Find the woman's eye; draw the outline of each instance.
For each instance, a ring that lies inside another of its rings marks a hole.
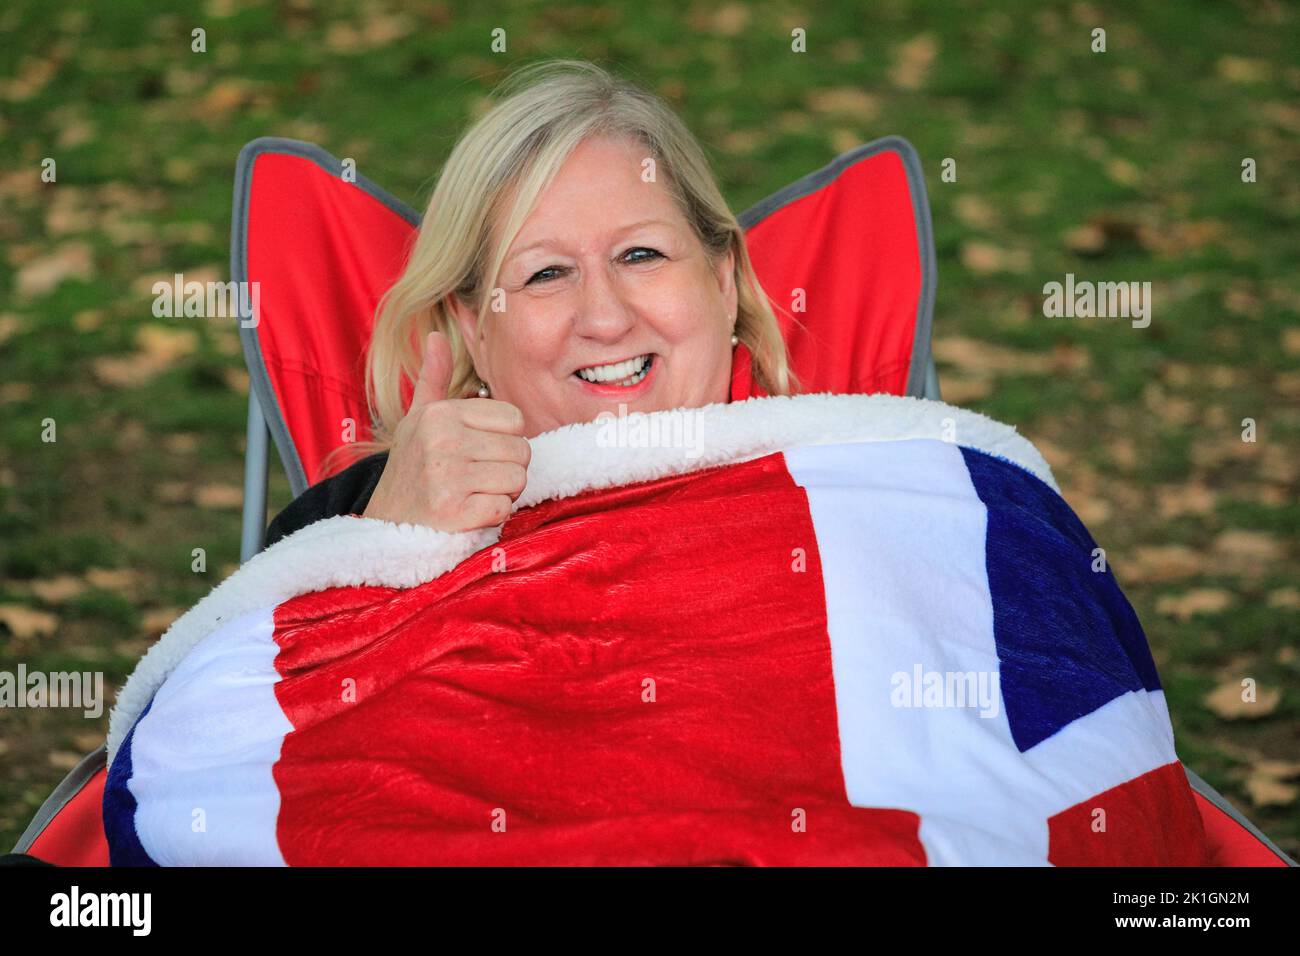
[[[651,261],[665,257],[659,252],[651,247],[636,247],[625,253],[625,260],[632,264]],[[535,273],[526,281],[525,285],[532,285],[535,281],[544,283],[550,280],[544,277],[546,273],[561,271],[563,267],[548,267]],[[639,252],[651,253],[650,255],[628,260],[626,257]]]
[[[662,258],[662,254],[656,250],[648,247],[637,247],[628,251],[627,255],[637,252],[650,252],[651,256],[634,260],[634,262],[640,262],[651,261],[657,258]]]
[[[547,268],[539,271],[529,278],[525,284],[526,285],[532,284],[539,279],[539,277],[548,272],[556,271],[559,267],[547,267]],[[540,281],[544,282],[548,280],[542,278]]]

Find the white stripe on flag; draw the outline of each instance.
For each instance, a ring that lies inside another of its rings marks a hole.
[[[138,723],[131,743],[132,775],[128,785],[137,802],[136,829],[145,851],[159,865],[285,865],[275,835],[280,798],[272,774],[285,735],[293,729],[277,703],[274,687],[280,678],[274,665],[278,648],[273,639],[273,609],[261,609],[238,617],[220,626],[190,651],[161,686],[147,715]]]
[[[996,716],[982,718],[965,708],[895,707],[893,675],[969,673],[997,674],[998,665],[984,555],[987,517],[957,446],[933,439],[804,447],[784,453],[792,477],[808,494],[824,581],[845,782],[849,802],[860,807],[897,807],[920,815],[920,836],[931,865],[980,863],[1018,865],[1046,862],[1046,822],[1024,813],[1011,783],[1021,759],[1013,744],[999,693]]]
[[[1038,795],[1037,811],[1047,818],[1162,766],[1178,760],[1171,732],[1166,736],[1153,733],[1153,728],[1166,726],[1168,720],[1164,692],[1140,690],[1123,694],[1081,718],[1077,719],[1024,753],[1025,759],[1038,775],[1053,784],[1049,791]]]
[[[1176,759],[1163,692],[1131,692],[1072,722],[1022,755],[1013,741],[998,684],[996,717],[981,717],[979,706],[903,707],[892,703],[893,675],[941,674],[997,674],[998,661],[986,567],[987,511],[973,485],[959,447],[937,440],[904,441],[804,447],[784,453],[792,477],[808,494],[823,574],[846,792],[853,805],[907,809],[920,815],[920,837],[931,865],[1047,865],[1050,816]]]

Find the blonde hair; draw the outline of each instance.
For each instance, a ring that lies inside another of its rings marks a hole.
[[[448,397],[469,397],[480,384],[446,298],[451,293],[476,312],[480,328],[487,313],[505,253],[542,192],[577,145],[594,136],[632,137],[644,143],[673,199],[714,263],[732,250],[738,301],[736,334],[752,353],[755,382],[770,394],[788,394],[797,389],[776,316],[753,271],[741,227],[718,188],[701,147],[673,110],[658,97],[585,60],[547,60],[520,68],[493,92],[498,101],[465,132],[448,157],[431,197],[404,271],[378,304],[366,370],[366,386],[374,441],[344,446],[359,454],[390,447],[394,430],[404,415],[403,384],[418,379],[424,340],[432,329],[443,332],[450,342],[453,367]]]

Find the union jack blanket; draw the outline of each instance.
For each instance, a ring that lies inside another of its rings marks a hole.
[[[943,865],[1202,865],[1206,836],[1175,747],[1164,697],[1142,628],[1089,534],[1065,502],[1043,457],[1010,426],[939,402],[893,396],[821,395],[765,398],[572,425],[534,438],[528,485],[503,527],[455,534],[345,515],[310,524],[249,561],[178,620],[140,662],[111,714],[104,818],[114,865],[567,865],[594,864]]]

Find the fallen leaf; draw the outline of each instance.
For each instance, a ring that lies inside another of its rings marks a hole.
[[[954,203],[954,213],[961,222],[970,227],[980,229],[990,229],[996,227],[1000,221],[1000,217],[994,207],[984,199],[974,194],[964,193],[957,198]]]
[[[83,119],[78,119],[63,125],[56,138],[56,145],[62,149],[69,149],[94,140],[99,133],[93,123]]]
[[[228,79],[216,83],[203,98],[199,106],[199,114],[205,118],[221,117],[250,103],[254,93],[253,88],[247,81],[236,79]]]
[[[1071,470],[1075,459],[1071,451],[1060,445],[1045,438],[1033,438],[1033,442],[1048,463],[1053,472],[1066,472]]]
[[[858,88],[846,86],[814,90],[807,95],[807,105],[812,111],[826,115],[840,115],[862,121],[869,121],[876,118],[880,110],[880,99]]]
[[[145,611],[142,618],[142,627],[146,635],[150,637],[156,637],[161,635],[185,612],[186,608],[168,607]]]
[[[831,57],[840,63],[855,63],[860,62],[865,54],[863,45],[858,39],[845,37],[835,41],[831,49]]]
[[[1237,425],[1235,430],[1227,435],[1208,436],[1194,441],[1189,452],[1189,456],[1193,464],[1199,469],[1211,469],[1233,461],[1252,461],[1260,457],[1260,443],[1243,441],[1240,432],[1241,426]]]
[[[58,70],[58,63],[52,58],[43,59],[32,56],[25,56],[19,64],[13,78],[9,80],[0,80],[0,98],[15,102],[29,100],[42,90],[56,74]]]
[[[413,28],[412,21],[402,14],[388,14],[372,12],[365,17],[363,34],[369,49],[375,49],[387,45],[409,34]]]
[[[1158,512],[1162,518],[1172,518],[1187,514],[1198,515],[1213,513],[1217,502],[1217,496],[1214,490],[1202,483],[1193,482],[1188,484],[1157,486],[1154,491]]]
[[[101,733],[90,731],[75,734],[72,739],[74,744],[85,754],[92,752],[105,742],[105,736]]]
[[[1041,354],[999,346],[962,336],[943,336],[933,341],[933,353],[937,361],[954,366],[970,375],[981,376],[1008,374],[1046,375],[1051,373],[1051,361],[1049,357]]]
[[[1132,471],[1138,464],[1138,455],[1136,447],[1132,439],[1125,436],[1121,436],[1112,439],[1108,444],[1109,459],[1123,470]]]
[[[87,208],[89,201],[86,190],[70,184],[61,184],[58,189],[53,191],[45,213],[45,228],[48,235],[55,237],[60,237],[76,233],[89,231],[94,225],[93,216],[88,214]]]
[[[1253,768],[1256,772],[1279,779],[1291,779],[1300,776],[1300,761],[1295,761],[1275,759],[1261,759],[1255,763]]]
[[[200,442],[199,436],[193,433],[185,432],[180,432],[167,435],[163,440],[164,447],[173,454],[192,454],[199,448]]]
[[[31,260],[19,269],[16,278],[16,292],[20,298],[29,298],[47,294],[69,279],[89,280],[94,274],[94,265],[92,249],[88,243],[78,241],[64,244],[48,254]]]
[[[155,493],[159,501],[171,504],[190,501],[191,497],[190,487],[186,482],[172,481],[158,483],[155,489]]]
[[[1290,103],[1273,101],[1261,104],[1257,107],[1259,114],[1283,129],[1293,133],[1300,133],[1300,109]]]
[[[1222,532],[1215,540],[1212,551],[1212,558],[1217,570],[1248,576],[1262,575],[1273,569],[1281,558],[1283,553],[1281,546],[1273,536],[1265,532],[1235,529]]]
[[[1055,374],[1067,373],[1074,374],[1085,371],[1091,366],[1091,355],[1087,349],[1068,342],[1061,341],[1054,344],[1048,358],[1050,369]]]
[[[1021,249],[1006,249],[982,240],[969,240],[961,244],[959,254],[963,266],[972,272],[982,274],[1001,272],[1022,273],[1028,270],[1031,262],[1028,251]]]
[[[240,394],[248,394],[250,383],[249,373],[243,368],[228,368],[223,370],[223,378],[228,386],[231,390]]]
[[[1164,257],[1175,257],[1198,251],[1225,238],[1228,231],[1224,223],[1212,220],[1193,221],[1180,221],[1161,226],[1144,224],[1138,227],[1139,239],[1144,247]]]
[[[102,384],[120,387],[132,387],[146,384],[162,372],[174,365],[178,359],[192,354],[197,350],[199,339],[197,331],[190,329],[174,329],[158,325],[146,325],[139,329],[136,335],[137,352],[124,356],[104,356],[92,361],[92,371]]]
[[[19,316],[11,313],[0,314],[0,344],[2,344],[14,335],[22,328],[23,324]]]
[[[1280,507],[1290,504],[1294,501],[1294,496],[1287,487],[1267,484],[1245,484],[1234,489],[1233,496],[1272,507]]]
[[[1105,250],[1107,242],[1106,235],[1102,228],[1094,223],[1085,223],[1066,232],[1063,238],[1065,247],[1073,253],[1086,256],[1097,255]]]
[[[202,508],[219,508],[238,509],[242,507],[243,501],[243,489],[236,485],[214,483],[197,487],[195,494],[195,502]]]
[[[708,19],[713,32],[725,36],[737,36],[744,30],[750,19],[751,11],[748,7],[740,3],[727,3],[718,7]]]
[[[1222,300],[1225,309],[1236,315],[1253,318],[1258,317],[1261,306],[1261,300],[1247,288],[1239,286],[1234,286],[1223,293]]]
[[[828,137],[832,150],[838,154],[842,154],[855,149],[863,143],[862,137],[853,130],[842,127],[834,127],[828,132]]]
[[[1143,388],[1143,399],[1146,407],[1158,417],[1165,424],[1176,426],[1188,425],[1197,418],[1198,407],[1192,400],[1169,395],[1159,383],[1152,381]]]
[[[1277,373],[1274,379],[1274,389],[1280,394],[1289,399],[1300,398],[1300,373],[1294,372]]]
[[[1156,603],[1156,612],[1184,621],[1201,614],[1213,614],[1222,612],[1233,604],[1232,596],[1228,592],[1218,589],[1194,589],[1179,595],[1169,595],[1160,597]]]
[[[1291,610],[1300,609],[1300,589],[1292,587],[1287,587],[1270,592],[1267,602],[1269,607]]]
[[[57,628],[59,621],[57,615],[16,604],[0,605],[0,622],[5,625],[16,639],[22,640],[51,635]]]
[[[1242,719],[1258,719],[1269,715],[1276,709],[1281,698],[1281,689],[1271,688],[1261,689],[1256,687],[1256,700],[1243,700],[1245,690],[1240,679],[1233,679],[1222,684],[1204,697],[1203,702],[1207,708],[1221,718],[1229,720]]]
[[[29,587],[32,593],[42,601],[48,604],[61,604],[84,592],[86,588],[86,582],[78,577],[68,574],[63,574],[52,578],[29,581]]]
[[[91,568],[86,572],[85,579],[90,586],[103,590],[118,592],[133,592],[141,582],[142,578],[138,572],[130,569],[117,569]]]
[[[730,152],[742,154],[751,152],[761,145],[765,138],[765,134],[756,130],[733,129],[723,137],[722,144]]]
[[[1081,256],[1099,256],[1118,246],[1140,244],[1142,235],[1142,227],[1135,221],[1109,213],[1102,213],[1091,217],[1084,223],[1068,231],[1064,236],[1064,243],[1069,250]]]
[[[946,375],[943,380],[941,388],[944,402],[953,405],[962,406],[986,397],[992,391],[993,383],[991,378],[984,377],[980,378],[957,375]]]
[[[29,382],[11,382],[0,386],[0,404],[10,404],[28,400],[33,395],[33,389]]]
[[[1202,554],[1183,545],[1163,545],[1159,546],[1141,546],[1135,549],[1131,558],[1122,565],[1123,577],[1131,581],[1151,584],[1168,582],[1193,576],[1201,572],[1205,559]]]
[[[1291,804],[1300,794],[1300,787],[1283,782],[1270,776],[1259,774],[1252,774],[1245,779],[1243,786],[1256,808],[1274,805],[1283,806]]]
[[[1223,55],[1218,61],[1216,65],[1218,75],[1227,81],[1240,84],[1250,84],[1266,82],[1271,78],[1271,66],[1267,60],[1228,55]]]
[[[925,79],[938,52],[938,44],[933,34],[924,33],[904,42],[895,48],[893,66],[890,72],[890,78],[894,85],[903,90],[919,90],[924,84]]]
[[[1126,93],[1135,94],[1143,93],[1145,87],[1145,82],[1141,73],[1136,69],[1129,67],[1120,67],[1115,69],[1113,74],[1118,86]]]
[[[1111,157],[1105,162],[1104,167],[1107,174],[1113,181],[1126,186],[1137,186],[1141,180],[1141,173],[1139,167],[1130,161],[1119,157]]]
[[[329,50],[340,53],[352,53],[364,48],[360,32],[350,24],[342,22],[335,22],[330,25],[324,38],[324,44]]]
[[[814,122],[807,111],[799,110],[789,110],[781,113],[777,119],[777,128],[783,133],[798,132],[805,132],[812,128]]]
[[[1067,486],[1063,488],[1064,496],[1081,522],[1088,527],[1094,527],[1108,520],[1113,512],[1109,503],[1104,498],[1073,492]]]

